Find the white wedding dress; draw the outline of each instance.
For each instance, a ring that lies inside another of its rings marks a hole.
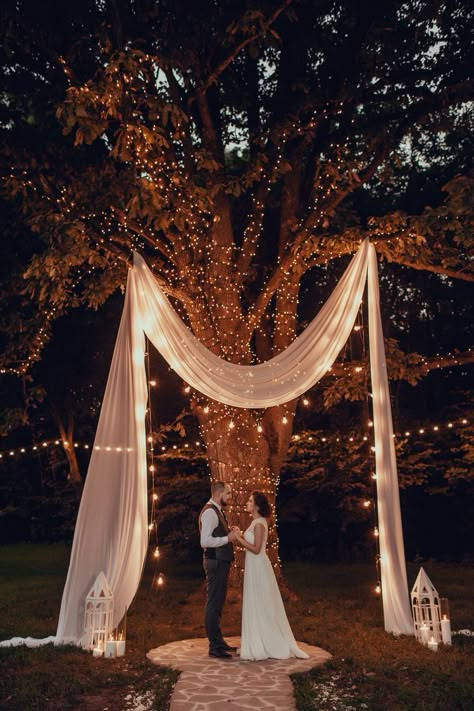
[[[268,534],[268,526],[265,517],[255,518],[244,534],[244,539],[254,545],[256,524],[264,524],[264,539],[259,555],[246,550],[245,561],[240,657],[245,660],[286,659],[293,657],[306,659],[310,657],[298,647],[290,627],[272,565],[266,553],[266,546]]]

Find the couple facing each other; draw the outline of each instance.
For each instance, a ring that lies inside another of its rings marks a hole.
[[[240,657],[245,660],[286,659],[291,657],[308,658],[307,654],[298,648],[288,621],[272,565],[266,553],[268,530],[267,518],[271,515],[271,508],[264,494],[256,491],[251,494],[246,509],[252,517],[252,522],[243,535],[236,526],[229,527],[224,510],[232,498],[231,485],[218,480],[211,485],[211,497],[200,513],[199,520],[201,545],[204,551],[204,568],[206,576],[207,592],[205,615],[205,626],[209,644],[209,655],[220,658],[232,658],[231,652],[236,650],[225,642],[220,627],[220,622],[227,591],[227,582],[231,564],[234,557],[233,545],[236,541],[246,549],[243,592]]]

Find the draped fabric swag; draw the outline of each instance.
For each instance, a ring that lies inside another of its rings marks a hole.
[[[213,354],[196,339],[176,313],[142,258],[135,253],[133,268],[129,271],[125,302],[75,532],[68,574],[63,596],[55,644],[72,642],[82,644],[85,597],[100,570],[104,572],[114,594],[115,625],[119,622],[137,590],[146,553],[148,533],[145,416],[147,393],[144,359],[144,333],[176,372],[192,387],[211,398],[231,406],[245,408],[263,408],[285,403],[299,396],[320,380],[332,365],[352,331],[362,298],[368,269],[370,348],[381,559],[382,589],[385,629],[396,634],[413,634],[413,623],[409,605],[390,403],[380,312],[376,255],[374,247],[366,240],[352,260],[331,296],[316,317],[285,351],[265,363],[252,366],[233,365]]]

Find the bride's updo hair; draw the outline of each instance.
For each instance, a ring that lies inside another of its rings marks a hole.
[[[261,516],[265,518],[269,518],[272,511],[271,506],[267,498],[263,493],[258,491],[252,492],[252,496]]]

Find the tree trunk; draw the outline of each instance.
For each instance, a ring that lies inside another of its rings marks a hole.
[[[193,404],[201,426],[201,431],[207,450],[211,481],[221,480],[229,483],[232,487],[233,494],[228,516],[230,525],[237,525],[243,533],[248,527],[251,521],[250,515],[246,511],[246,504],[252,492],[258,490],[266,495],[272,507],[273,512],[269,525],[269,534],[267,551],[276,573],[280,578],[280,571],[278,555],[278,539],[276,526],[275,505],[280,466],[277,470],[271,468],[272,455],[265,420],[262,421],[261,411],[232,408],[211,400],[203,404]],[[235,560],[230,579],[230,585],[234,588],[241,585],[244,562],[244,552],[239,546],[235,546]]]
[[[78,463],[74,446],[73,437],[73,425],[71,421],[69,422],[68,431],[66,432],[64,425],[62,421],[56,412],[53,412],[60,434],[63,445],[63,447],[69,466],[68,479],[70,483],[76,486],[82,486],[83,482]]]

